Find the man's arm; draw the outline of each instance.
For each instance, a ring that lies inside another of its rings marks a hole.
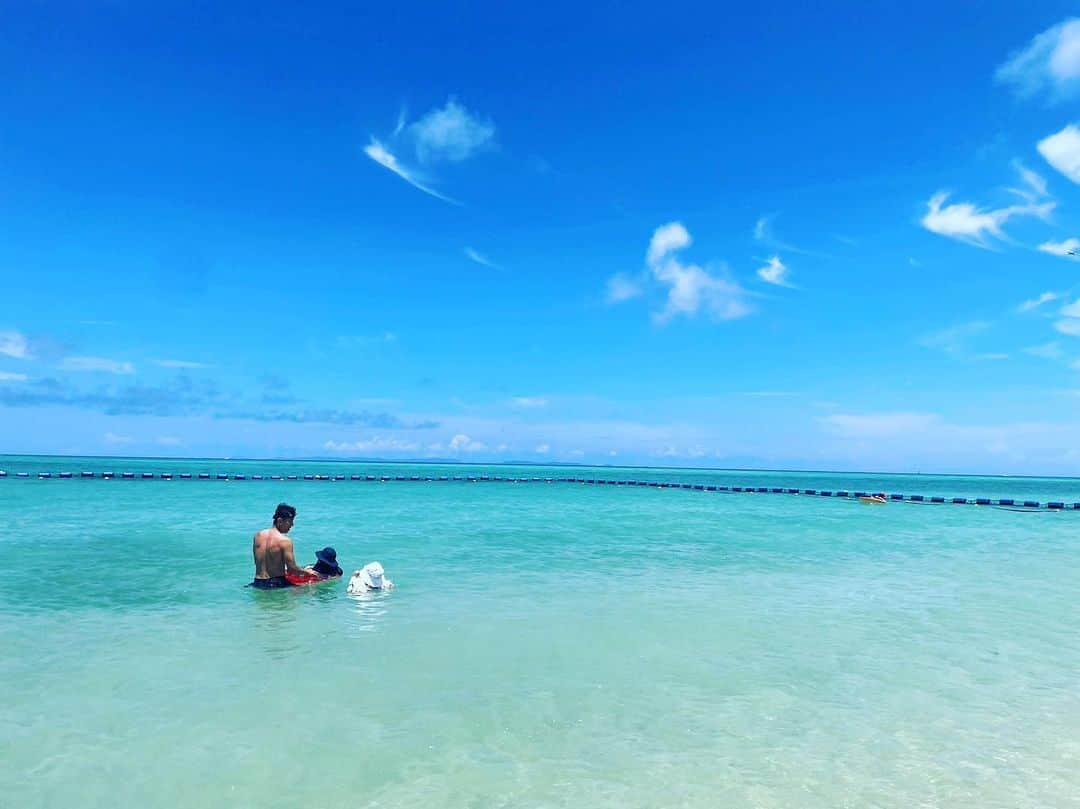
[[[299,574],[311,573],[311,569],[298,566],[295,562],[293,544],[291,540],[286,539],[282,543],[283,558],[288,571]]]

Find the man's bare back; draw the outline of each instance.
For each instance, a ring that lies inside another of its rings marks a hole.
[[[296,510],[284,503],[279,505],[275,513],[273,526],[259,531],[253,537],[253,554],[255,567],[254,586],[262,589],[289,585],[285,578],[286,571],[300,574],[311,571],[296,564],[292,540],[287,535],[293,526]]]

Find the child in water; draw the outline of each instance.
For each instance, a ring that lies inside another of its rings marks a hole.
[[[372,592],[382,592],[391,590],[394,586],[392,582],[385,577],[382,565],[378,561],[367,564],[363,569],[354,572],[347,586],[347,594],[362,594]]]
[[[326,547],[316,552],[317,562],[309,569],[323,579],[338,577],[343,576],[343,569],[337,564],[335,548],[330,547]]]

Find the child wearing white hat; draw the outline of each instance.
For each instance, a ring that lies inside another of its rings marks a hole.
[[[376,561],[368,564],[363,568],[353,573],[347,586],[347,593],[352,594],[387,591],[394,587],[393,583],[385,577],[384,570],[381,564]]]

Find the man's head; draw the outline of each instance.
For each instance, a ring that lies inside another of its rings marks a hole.
[[[296,516],[296,509],[285,503],[280,503],[276,509],[273,518],[275,528],[286,532],[291,528]]]

